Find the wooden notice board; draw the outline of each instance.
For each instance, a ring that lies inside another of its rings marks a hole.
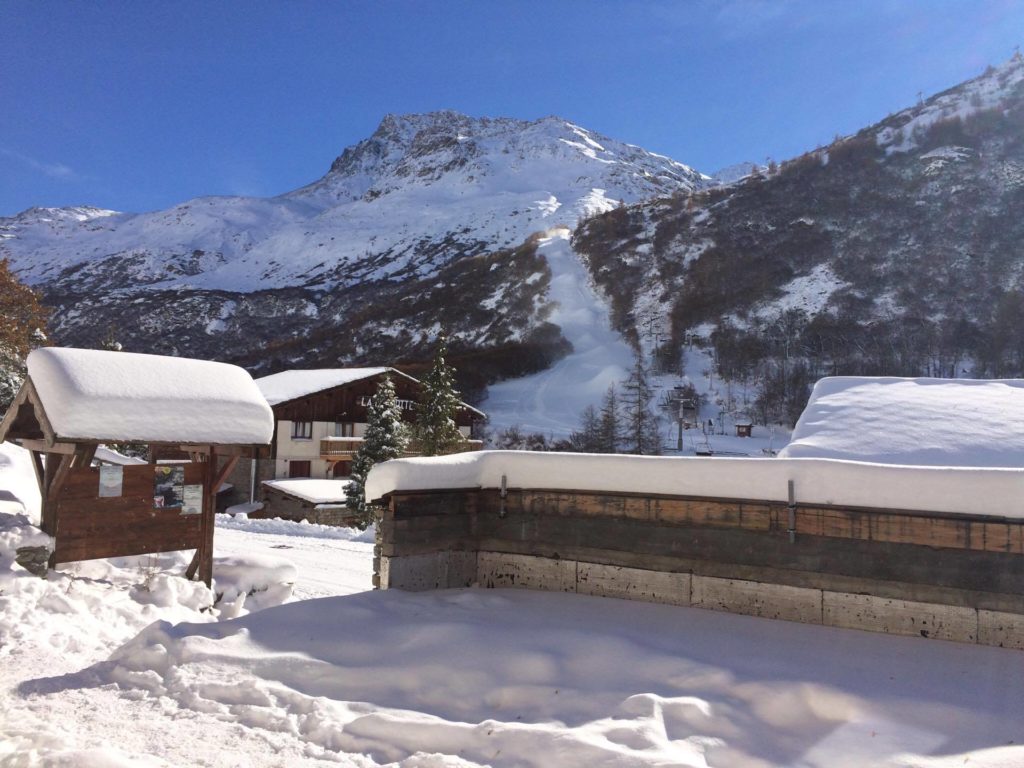
[[[120,496],[100,496],[100,467],[81,467],[70,470],[57,498],[55,548],[53,563],[199,548],[203,541],[203,519],[212,513],[208,491],[207,462],[176,465],[184,469],[184,484],[203,489],[200,513],[191,513],[183,507],[162,508],[156,505],[154,494],[156,471],[164,465],[124,465]]]

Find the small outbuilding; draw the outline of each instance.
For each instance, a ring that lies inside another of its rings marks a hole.
[[[217,362],[110,351],[57,348],[34,349],[27,360],[28,376],[0,425],[0,441],[11,439],[31,451],[42,498],[41,528],[55,539],[50,563],[190,549],[197,550],[186,574],[211,584],[215,494],[241,456],[251,456],[271,441],[274,426],[271,409],[248,373],[239,367]],[[106,461],[92,467],[100,447],[113,442],[148,445],[149,460],[142,463]]]
[[[741,413],[736,416],[734,420],[734,425],[737,437],[749,438],[752,437],[753,420],[746,414]]]

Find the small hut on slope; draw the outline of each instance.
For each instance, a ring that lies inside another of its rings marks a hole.
[[[189,549],[197,550],[186,575],[211,583],[215,493],[241,456],[251,456],[259,447],[270,445],[274,419],[266,401],[246,370],[218,362],[120,352],[44,347],[29,354],[27,379],[0,425],[0,440],[13,440],[31,451],[42,497],[41,528],[56,539],[50,563]],[[149,446],[149,461],[144,464],[91,466],[101,443],[140,443]]]

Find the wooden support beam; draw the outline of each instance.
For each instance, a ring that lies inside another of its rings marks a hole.
[[[39,488],[41,499],[45,494],[44,476],[45,472],[41,452],[33,450],[30,453],[32,460],[32,464]]]
[[[224,467],[217,469],[218,448],[206,445],[209,460],[204,463],[204,493],[201,526],[201,541],[186,572],[186,578],[192,579],[196,576],[208,586],[212,586],[212,569],[213,543],[215,524],[214,520],[217,490],[237,464],[238,455],[230,456]]]
[[[58,523],[57,515],[60,492],[72,466],[73,456],[68,454],[47,453],[46,459],[43,486],[41,490],[42,503],[41,526],[42,530],[52,536],[56,536]]]
[[[215,496],[227,478],[234,470],[238,462],[240,457],[236,455],[227,456],[227,462],[216,472],[213,485],[213,494]]]
[[[43,453],[68,454],[73,454],[76,449],[76,444],[72,443],[64,443],[60,442],[48,443],[44,440],[30,439],[21,439],[19,442],[21,446],[31,451],[37,451]]]
[[[72,468],[76,456],[70,455],[62,454],[51,481],[47,488],[47,500],[56,502],[59,498],[68,474]]]

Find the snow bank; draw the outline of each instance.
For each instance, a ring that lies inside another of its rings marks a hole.
[[[214,587],[222,617],[227,618],[239,615],[244,607],[247,611],[254,611],[286,602],[291,596],[297,577],[296,568],[291,562],[278,558],[248,554],[244,556],[217,557],[214,564]]]
[[[950,764],[985,764],[984,753],[999,746],[1008,766],[1023,760],[1024,700],[1018,695],[1024,676],[1017,652],[787,623],[700,610],[526,590],[456,590],[416,593],[389,590],[293,603],[217,625],[155,624],[119,650],[100,671],[102,679],[172,707],[247,727],[252,734],[276,733],[282,744],[302,743],[307,759],[336,760],[363,754],[369,765],[606,768],[657,766],[799,766],[932,765],[929,757],[950,759]]]
[[[2,442],[0,446],[0,513],[25,513],[31,521],[39,522],[41,500],[39,488],[29,451],[9,442]]]
[[[362,368],[322,369],[306,370],[289,370],[256,379],[256,384],[270,405],[274,405],[328,389],[388,372],[399,375],[405,375],[386,367],[368,367]]]
[[[510,488],[663,494],[720,498],[787,501],[789,480],[794,480],[797,502],[1000,516],[1024,518],[1020,500],[1024,495],[1024,470],[985,468],[900,466],[825,459],[659,457],[504,451],[486,451],[439,457],[398,459],[374,466],[366,482],[367,499],[378,499],[393,491],[456,488],[499,488],[504,475]]]
[[[273,433],[273,413],[248,373],[239,367],[217,362],[122,352],[60,348],[40,348],[30,353],[27,362],[29,376],[36,388],[55,432],[60,438],[150,442],[182,442],[228,444],[269,444]]]
[[[986,380],[878,377],[828,377],[816,383],[808,403],[795,428],[791,442],[778,456],[846,459],[888,464],[973,467],[1024,467],[1024,380]]]

